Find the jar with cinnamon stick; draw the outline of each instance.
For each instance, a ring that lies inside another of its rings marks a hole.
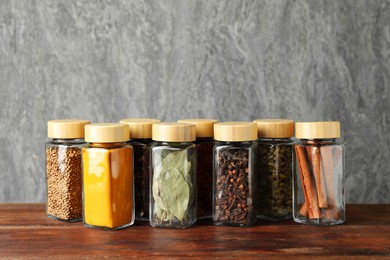
[[[139,118],[133,118],[131,119],[124,119],[119,122],[121,123],[129,125],[130,135],[131,138],[129,144],[134,148],[134,165],[135,209],[135,216],[137,221],[149,221],[149,183],[151,172],[150,161],[151,151],[151,147],[154,142],[152,139],[152,124],[161,122],[160,120],[147,118],[143,119]]]
[[[197,155],[197,171],[196,175],[197,185],[197,219],[211,218],[212,210],[212,190],[213,168],[213,154],[214,138],[213,140],[214,132],[213,127],[217,120],[209,119],[183,119],[177,121],[180,123],[187,123],[194,124],[196,128],[196,141],[193,143],[196,145]]]
[[[274,221],[292,218],[292,185],[293,163],[293,140],[291,139],[294,135],[294,121],[285,119],[260,119],[254,121],[257,125],[258,135],[256,157],[258,164],[256,176],[258,177],[256,193],[257,205],[257,217],[263,219]]]
[[[255,141],[257,138],[256,124],[251,122],[224,122],[214,124],[214,138],[216,142],[214,146],[213,207],[213,212],[212,216],[214,225],[245,226],[250,226],[254,224],[256,219],[255,209],[254,190],[256,186],[255,181],[255,155],[256,145]]]
[[[301,140],[294,147],[298,169],[294,177],[293,196],[293,220],[299,223],[325,226],[329,226],[343,223],[345,221],[344,176],[344,146],[339,142],[340,134],[340,122],[336,121],[329,121],[325,122],[296,122],[296,137]]]

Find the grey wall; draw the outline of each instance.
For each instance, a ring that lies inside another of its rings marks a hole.
[[[390,136],[389,132],[390,118],[390,1],[317,1],[194,1],[190,0],[166,1],[16,1],[0,0],[0,202],[42,202],[46,199],[43,146],[46,140],[46,123],[49,119],[72,118],[90,119],[95,122],[114,121],[130,117],[152,117],[168,120],[192,117],[211,118],[222,120],[248,120],[273,117],[300,120],[340,120],[346,149],[346,198],[348,203],[390,203]]]

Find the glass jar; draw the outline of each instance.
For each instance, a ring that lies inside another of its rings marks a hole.
[[[254,201],[255,183],[255,158],[256,143],[254,142],[257,138],[256,124],[249,122],[225,122],[214,124],[214,138],[216,142],[214,146],[214,164],[213,187],[213,221],[215,225],[250,226],[254,224],[256,219]]]
[[[258,136],[258,144],[256,156],[258,163],[257,171],[256,175],[258,179],[256,184],[258,184],[256,193],[257,205],[257,218],[274,221],[288,219],[292,217],[292,179],[294,166],[293,147],[294,141],[291,139],[294,135],[294,121],[283,119],[261,119],[253,121],[257,124]]]
[[[136,220],[145,221],[149,221],[149,183],[151,172],[150,165],[151,147],[154,142],[152,139],[152,124],[160,122],[160,120],[154,119],[124,119],[119,122],[129,126],[131,140],[128,142],[133,146],[134,152],[134,170],[135,204],[135,214]]]
[[[71,222],[81,221],[82,217],[82,183],[81,160],[81,147],[85,144],[84,137],[84,125],[89,124],[91,121],[83,120],[50,120],[48,123],[48,137],[53,139],[46,143],[46,169],[47,191],[47,214],[49,218]]]
[[[296,122],[296,137],[300,139],[298,143],[294,145],[296,155],[297,171],[294,178],[293,195],[293,220],[299,223],[327,226],[339,224],[345,222],[344,175],[344,147],[338,140],[340,137],[340,123],[337,121],[330,121],[326,122]]]
[[[187,123],[194,124],[196,128],[196,141],[193,143],[196,145],[197,155],[197,171],[196,175],[197,185],[197,219],[211,218],[212,210],[212,196],[213,162],[214,130],[214,124],[218,122],[217,120],[207,119],[185,119],[177,121],[180,123]]]
[[[153,131],[153,140],[157,142],[152,146],[152,173],[150,185],[151,192],[150,197],[150,223],[153,227],[184,228],[188,227],[195,223],[196,219],[196,152],[195,145],[192,143],[195,139],[195,125],[180,123],[158,123],[152,125]]]
[[[129,139],[129,127],[125,124],[110,124],[91,124],[85,126],[85,138],[88,143],[82,150],[83,168],[83,221],[85,226],[90,227],[111,230],[115,230],[127,227],[133,224],[135,218],[134,213],[133,164],[133,150],[132,146],[126,143]]]

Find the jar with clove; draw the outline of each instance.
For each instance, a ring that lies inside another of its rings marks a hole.
[[[345,221],[344,176],[344,146],[339,142],[340,134],[340,122],[336,121],[329,121],[325,122],[296,122],[296,137],[301,140],[294,147],[298,169],[294,177],[293,194],[293,217],[295,221],[299,223],[326,226],[341,224]]]
[[[213,211],[212,216],[214,225],[246,226],[250,226],[254,224],[256,219],[255,210],[256,207],[254,197],[256,185],[255,180],[255,151],[257,146],[255,142],[257,138],[256,124],[249,122],[224,122],[214,124],[214,138],[216,142],[214,146],[214,164],[213,187]]]
[[[152,174],[150,180],[150,224],[154,227],[177,228],[187,228],[196,222],[196,150],[195,145],[191,142],[195,141],[195,125],[182,123],[157,123],[152,125],[152,139],[157,142],[152,145],[152,154],[151,158]]]
[[[136,220],[145,221],[149,221],[149,182],[151,169],[150,168],[150,163],[151,147],[154,142],[152,139],[152,124],[160,122],[160,120],[154,119],[136,119],[124,119],[119,122],[129,125],[130,134],[131,140],[128,142],[132,145],[134,152],[134,170],[135,204],[135,212]]]
[[[210,218],[212,211],[212,189],[213,167],[213,154],[214,138],[213,140],[214,132],[213,127],[217,120],[207,119],[184,119],[177,122],[184,123],[188,123],[195,124],[196,130],[196,141],[193,143],[196,145],[197,155],[197,171],[196,175],[197,185],[197,219]]]
[[[258,178],[257,183],[258,184],[255,197],[257,201],[257,217],[263,219],[275,221],[292,218],[292,191],[293,157],[293,140],[291,139],[294,135],[294,121],[283,119],[261,119],[253,121],[257,124],[258,136],[258,144],[256,156],[258,164],[256,176]]]
[[[47,190],[47,213],[49,218],[71,222],[81,221],[82,217],[82,186],[81,147],[85,144],[84,137],[84,126],[91,122],[86,120],[50,120],[48,123],[48,137],[53,139],[46,143],[46,168]]]

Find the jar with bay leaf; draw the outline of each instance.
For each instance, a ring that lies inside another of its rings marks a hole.
[[[134,152],[134,170],[135,202],[135,212],[136,220],[145,221],[149,221],[149,183],[151,170],[150,165],[151,147],[154,142],[152,139],[152,124],[160,122],[160,120],[154,119],[142,119],[139,118],[135,119],[124,119],[119,122],[129,125],[129,128],[131,140],[128,142],[133,146]]]
[[[196,130],[196,141],[193,143],[196,145],[197,155],[197,172],[196,176],[197,184],[197,219],[211,218],[212,210],[212,191],[213,165],[214,127],[213,129],[214,124],[218,122],[217,120],[209,119],[182,119],[177,122],[195,124]]]
[[[293,154],[293,140],[291,139],[294,135],[294,121],[283,119],[260,119],[253,121],[257,124],[258,136],[258,147],[256,157],[258,161],[257,174],[258,179],[257,184],[256,200],[258,201],[257,206],[257,217],[263,219],[275,221],[292,218],[292,177],[294,168],[293,163],[294,159]]]
[[[256,124],[249,122],[225,122],[214,124],[214,138],[216,142],[214,146],[214,162],[213,191],[213,221],[215,225],[246,226],[250,226],[254,224],[256,220],[255,209],[256,207],[254,198],[256,185],[255,172],[256,163],[255,156],[256,145],[255,141],[257,137]]]
[[[196,219],[196,149],[194,144],[192,143],[195,139],[195,125],[191,124],[177,123],[157,123],[152,126],[153,131],[152,138],[156,143],[152,145],[152,154],[151,158],[152,168],[152,175],[150,181],[150,224],[154,227],[179,228],[185,228],[190,226],[195,223]]]

